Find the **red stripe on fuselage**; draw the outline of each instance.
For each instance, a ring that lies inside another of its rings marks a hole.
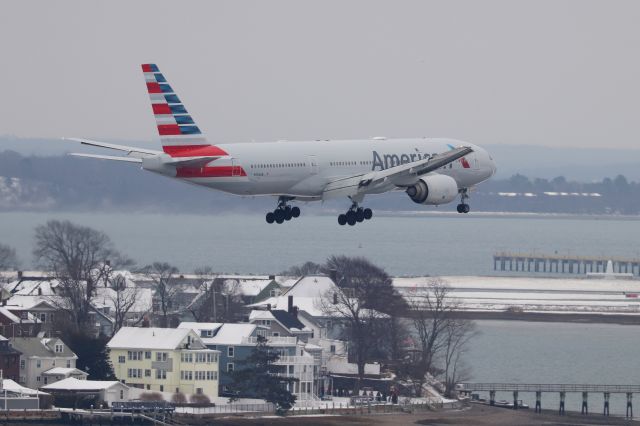
[[[246,173],[242,167],[238,166],[217,166],[215,167],[194,168],[188,167],[178,167],[176,170],[176,177],[181,178],[192,178],[215,177],[247,177]]]
[[[210,145],[163,145],[163,151],[173,157],[184,157],[207,156],[225,156],[229,154],[216,146]]]
[[[151,68],[151,64],[142,64],[142,68],[143,72],[152,72]]]
[[[162,114],[172,114],[172,113],[168,104],[152,104],[153,111],[155,115]]]

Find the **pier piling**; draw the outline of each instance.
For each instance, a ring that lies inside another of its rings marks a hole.
[[[535,412],[537,413],[541,413],[541,400],[542,392],[540,391],[536,391],[536,399]]]
[[[605,392],[604,395],[604,403],[603,416],[609,416],[609,402],[610,394],[609,392]]]
[[[588,415],[588,392],[582,392],[582,401],[581,414],[585,414]]]
[[[560,392],[559,414],[560,415],[564,415],[565,413],[565,399],[566,393],[564,392]]]

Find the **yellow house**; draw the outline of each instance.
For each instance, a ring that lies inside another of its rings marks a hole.
[[[190,394],[204,394],[211,398],[218,397],[219,363],[219,351],[208,349],[197,334],[190,329],[145,328],[131,327],[122,327],[107,344],[110,351],[110,358],[116,378],[129,386],[152,391]]]

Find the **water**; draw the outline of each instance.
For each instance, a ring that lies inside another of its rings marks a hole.
[[[110,236],[118,249],[132,257],[141,265],[159,260],[168,261],[187,273],[201,266],[210,266],[217,272],[238,273],[272,274],[309,260],[322,263],[332,253],[366,257],[394,275],[489,275],[493,272],[492,254],[499,250],[554,252],[566,254],[639,256],[637,237],[640,233],[640,220],[629,220],[543,217],[533,218],[467,215],[408,217],[378,217],[353,227],[339,227],[334,216],[304,216],[282,225],[265,224],[262,212],[254,215],[122,214],[80,213],[0,213],[0,242],[16,247],[24,267],[33,264],[32,251],[34,227],[51,219],[65,219],[102,230]]]
[[[471,382],[604,384],[635,385],[640,384],[640,362],[638,355],[640,340],[640,327],[605,324],[537,323],[514,321],[476,321],[480,334],[471,341],[466,359],[472,370]],[[626,395],[611,394],[610,414],[625,415]],[[542,393],[542,409],[559,409],[559,395],[552,393]],[[566,410],[581,411],[582,394],[566,393]],[[603,412],[603,395],[594,393],[588,396],[589,412]],[[535,404],[535,393],[520,393],[518,397],[533,408]],[[512,394],[497,392],[496,398],[512,401]],[[488,392],[483,396],[488,398]]]

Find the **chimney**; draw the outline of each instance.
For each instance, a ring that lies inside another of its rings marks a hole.
[[[292,313],[293,309],[293,296],[289,295],[291,296],[288,296],[288,307],[287,311],[290,313]]]
[[[19,270],[18,272],[17,270],[17,275],[18,281],[21,281],[23,278],[23,271]]]
[[[271,304],[267,304],[267,311],[271,311]]]
[[[111,263],[109,259],[108,258],[105,262],[105,265],[108,267],[112,266],[111,265]]]
[[[275,275],[269,275],[269,280],[275,280]]]
[[[333,295],[333,303],[335,306],[338,302],[338,296],[336,292],[334,292]]]
[[[298,313],[299,308],[297,306],[293,306],[292,313],[294,315],[297,319]]]

